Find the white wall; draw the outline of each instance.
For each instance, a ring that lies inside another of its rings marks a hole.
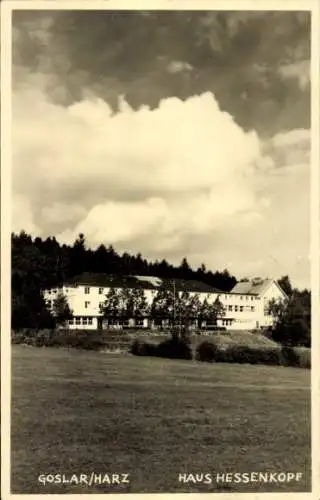
[[[269,302],[273,299],[278,300],[283,300],[285,299],[285,295],[277,285],[277,284],[273,282],[271,286],[265,292],[262,297],[263,317],[263,326],[268,326],[272,325],[273,319],[271,315],[267,314]]]
[[[209,304],[213,304],[218,297],[225,309],[225,316],[218,321],[218,325],[226,327],[228,329],[252,329],[261,326],[268,326],[272,321],[272,317],[265,315],[265,305],[272,299],[283,298],[283,294],[274,282],[262,297],[251,295],[228,293],[203,293],[190,292],[191,296],[198,295],[202,303],[206,298]],[[76,287],[64,286],[61,290],[66,297],[74,316],[83,317],[92,317],[92,324],[83,324],[83,319],[79,325],[71,324],[69,328],[76,329],[93,329],[98,327],[97,317],[101,315],[99,305],[104,303],[106,296],[110,289],[109,287],[89,286],[89,293],[85,293],[87,287],[81,285]],[[44,292],[44,298],[52,303],[57,296],[59,289]],[[148,289],[144,292],[149,305],[151,304],[157,291]]]

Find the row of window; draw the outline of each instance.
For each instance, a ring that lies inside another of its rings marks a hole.
[[[228,307],[228,311],[241,312],[245,311],[244,310],[244,306],[240,306],[236,305],[235,306],[229,305]],[[246,306],[246,310],[251,310],[249,311],[253,312],[255,311],[255,307],[253,306]]]
[[[232,321],[234,320],[228,319],[223,319],[222,322],[222,326],[230,326],[232,325]]]
[[[70,319],[69,322],[70,325],[92,325],[93,323],[93,318],[91,317],[77,317]]]
[[[235,306],[229,305],[228,307],[228,311],[230,312],[234,311],[235,312],[243,312],[244,310],[244,306],[240,306],[236,305]],[[90,306],[91,302],[89,301],[85,301],[84,304],[84,306],[87,310]],[[249,310],[252,312],[256,311],[254,306],[249,306],[245,308],[247,309],[245,310]],[[99,304],[99,308],[101,308],[104,306],[104,302],[100,302]],[[52,306],[54,301],[48,301],[49,305],[51,305]]]
[[[235,321],[236,323],[240,323],[244,324],[247,323],[251,324],[252,320],[248,319],[236,319]]]
[[[90,307],[91,302],[89,301],[85,301],[84,306],[86,309]],[[104,304],[105,304],[104,302],[100,302],[99,304],[99,308],[103,308]]]
[[[90,294],[90,287],[85,287],[84,292],[86,294]],[[98,289],[98,292],[101,296],[104,292],[104,287],[103,289],[102,287]]]
[[[236,306],[230,305],[227,308],[229,312],[243,312],[245,307],[245,309],[250,311],[252,312],[256,311],[254,306],[243,306],[234,305]],[[85,301],[84,304],[84,308],[86,309],[90,308],[91,302],[89,301]],[[49,306],[49,307],[53,307],[54,301],[55,300],[48,300],[47,302]],[[104,302],[100,302],[99,304],[99,308],[101,308],[104,306]],[[269,309],[267,306],[265,309],[265,314],[269,314]]]
[[[251,295],[252,296],[246,295],[241,295],[239,296],[240,300],[244,300],[249,301],[249,300],[253,301],[255,298],[255,300],[259,300],[259,298],[260,297],[256,296],[255,297]],[[234,297],[234,295],[232,294],[227,294],[224,296],[225,300],[228,300],[229,298],[233,299]]]
[[[258,297],[256,297],[245,295],[246,296],[240,295],[240,300],[244,300],[244,297],[248,302],[249,300],[253,301],[254,299],[258,300]],[[85,287],[84,289],[84,293],[86,294],[90,294],[90,287]],[[100,295],[104,293],[104,287],[103,289],[102,287],[98,289],[98,292]],[[227,301],[229,297],[234,297],[231,295],[225,294],[225,298]]]
[[[251,300],[252,302],[255,298],[255,300],[259,300],[259,299],[256,295],[256,297],[245,295],[241,295],[239,296],[240,300],[244,300],[245,299],[247,301]],[[86,295],[90,294],[90,286],[89,288],[88,286],[84,288],[84,292]],[[46,292],[49,294],[56,294],[57,292],[57,290],[56,289],[50,290],[50,289]],[[99,295],[103,295],[104,293],[104,288],[102,287],[101,286],[98,290]],[[224,294],[226,295],[224,296],[225,300],[228,300],[229,298],[233,298],[233,295]],[[68,292],[68,289],[65,289],[65,292]]]

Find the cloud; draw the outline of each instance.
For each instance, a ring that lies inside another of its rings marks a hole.
[[[294,270],[295,248],[303,256],[308,250],[308,162],[306,156],[293,156],[292,151],[308,150],[308,131],[296,130],[276,136],[265,144],[254,131],[247,132],[237,125],[232,116],[221,109],[213,94],[208,92],[183,101],[177,98],[163,99],[153,111],[146,106],[134,111],[122,96],[119,101],[119,112],[115,114],[107,103],[97,98],[89,98],[67,107],[59,106],[49,101],[45,94],[34,86],[24,85],[13,94],[13,145],[14,230],[24,229],[43,235],[55,234],[62,241],[73,242],[79,232],[85,233],[89,245],[112,244],[121,251],[139,251],[149,258],[167,258],[172,261],[180,261],[185,254],[193,265],[199,265],[204,260],[208,266],[223,268],[232,264],[231,271],[241,275],[257,270],[259,261],[265,263],[265,272],[276,271],[279,275],[289,262],[291,274]],[[281,166],[276,155],[281,150]],[[269,255],[279,263],[276,267]]]
[[[289,64],[281,65],[278,70],[279,74],[285,79],[297,79],[301,90],[305,90],[309,86],[310,82],[310,60],[304,60],[296,62]]]
[[[190,98],[186,102],[173,98],[163,100],[155,111],[142,107],[137,113],[122,99],[119,104],[120,112],[114,116],[108,104],[98,99],[83,101],[67,108],[60,107],[48,102],[42,93],[29,89],[17,94],[14,99],[14,177],[15,189],[18,193],[33,192],[33,205],[42,199],[44,203],[63,202],[68,192],[78,192],[79,199],[83,195],[95,204],[96,198],[117,199],[118,192],[129,197],[135,192],[139,192],[143,200],[160,195],[166,198],[174,198],[189,192],[210,192],[220,186],[230,187],[230,179],[240,187],[243,183],[241,178],[247,168],[259,155],[259,140],[255,133],[246,133],[236,125],[231,116],[220,110],[212,94],[208,93]],[[222,201],[214,210],[225,211],[225,205]],[[232,148],[226,147],[226,139]]]
[[[213,93],[223,109],[227,110],[241,127],[247,130],[253,129],[270,136],[282,130],[310,126],[310,88],[305,83],[308,62],[310,58],[310,12],[268,11],[173,11],[151,12],[89,11],[84,14],[80,11],[15,11],[13,21],[15,35],[13,56],[14,64],[40,75],[46,75],[46,93],[57,103],[68,105],[83,100],[88,91],[99,97],[116,110],[118,95],[122,93],[135,109],[146,104],[156,109],[163,98],[176,96],[182,99],[208,91]]]
[[[192,71],[193,68],[189,63],[181,61],[172,61],[168,64],[167,69],[167,71],[170,73],[177,73],[187,71]]]

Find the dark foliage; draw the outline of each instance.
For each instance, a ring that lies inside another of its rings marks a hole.
[[[182,339],[174,337],[173,338],[166,340],[157,346],[156,356],[160,357],[172,359],[182,359],[189,360],[193,359],[192,349],[188,342],[186,342]]]
[[[299,356],[295,351],[293,347],[287,346],[283,346],[281,350],[283,359],[284,360],[284,364],[286,364],[289,366],[298,366],[300,365]]]
[[[107,332],[103,334],[95,332],[82,330],[44,329],[40,330],[26,329],[21,329],[17,331],[12,330],[12,344],[24,344],[36,347],[63,347],[97,351],[102,350],[112,350],[121,349],[126,353],[131,342],[131,338],[120,334],[116,339],[111,333]]]
[[[197,361],[248,364],[276,365],[306,368],[310,368],[310,350],[306,349],[300,352],[298,350],[291,347],[252,348],[247,346],[229,346],[223,349],[219,347],[212,341],[204,341],[197,347],[196,356]]]
[[[204,341],[197,347],[196,354],[196,360],[201,361],[208,362],[212,362],[216,361],[219,349],[215,343],[211,341]]]
[[[253,364],[276,365],[281,365],[281,350],[277,348],[253,348],[246,346],[232,346],[227,349],[221,353],[218,357],[217,361],[238,363],[241,364]]]
[[[159,344],[152,344],[144,341],[136,340],[133,343],[130,349],[131,353],[138,356],[154,356],[163,358],[176,359],[181,359],[192,360],[193,356],[192,349],[189,343],[179,338],[173,337],[169,339],[164,341]]]
[[[134,341],[134,342],[130,348],[130,353],[137,356],[156,356],[157,349],[158,345],[152,344],[138,339]]]
[[[274,319],[274,324],[270,331],[273,339],[285,346],[296,346],[311,347],[311,293],[307,290],[299,291],[294,289],[289,298],[284,303],[280,303],[275,301],[271,301],[270,311]]]

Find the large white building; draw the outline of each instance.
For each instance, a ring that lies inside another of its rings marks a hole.
[[[268,326],[272,324],[272,318],[269,313],[269,303],[271,299],[281,300],[285,299],[286,295],[277,282],[271,279],[263,279],[256,278],[250,281],[239,282],[230,292],[220,291],[204,283],[192,280],[166,279],[155,277],[133,276],[116,276],[100,274],[85,273],[58,288],[53,288],[42,291],[49,308],[53,307],[54,301],[60,292],[65,296],[73,313],[73,317],[69,322],[69,329],[97,329],[108,325],[108,320],[103,318],[101,310],[107,294],[111,288],[117,290],[125,288],[143,290],[148,304],[151,305],[154,297],[160,288],[176,289],[176,293],[188,292],[190,296],[197,295],[202,303],[206,299],[210,305],[218,298],[224,307],[224,313],[218,320],[217,325],[231,330],[250,330]],[[152,326],[151,318],[143,318],[139,320],[129,320],[128,324],[137,324],[142,327],[148,327]],[[119,321],[118,326],[124,323]]]

